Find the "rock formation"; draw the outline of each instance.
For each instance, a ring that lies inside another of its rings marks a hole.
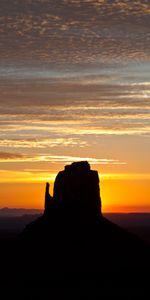
[[[45,203],[45,215],[51,215],[51,210],[53,206],[60,208],[69,209],[78,215],[81,215],[82,218],[89,218],[99,216],[101,215],[101,202],[100,193],[98,172],[90,169],[90,164],[86,161],[82,161],[80,162],[72,163],[71,165],[67,165],[63,171],[59,172],[55,179],[54,188],[54,195],[52,198],[49,193],[49,183],[46,184]]]
[[[98,173],[90,169],[88,162],[78,162],[65,167],[63,171],[59,172],[54,183],[54,194],[52,198],[49,193],[49,183],[46,184],[45,199],[45,210],[43,215],[35,221],[26,226],[25,230],[20,234],[12,246],[5,249],[5,257],[2,274],[4,279],[4,272],[6,277],[6,282],[10,281],[15,278],[17,284],[19,280],[32,282],[48,282],[48,284],[63,281],[68,284],[69,281],[76,284],[77,279],[83,283],[87,280],[86,290],[89,283],[97,282],[98,287],[101,286],[100,291],[100,296],[102,288],[106,291],[108,285],[117,288],[121,284],[123,293],[126,287],[135,284],[140,286],[143,279],[143,290],[147,277],[142,274],[146,274],[150,267],[149,256],[149,247],[135,236],[127,232],[106,219],[101,212],[101,203]]]

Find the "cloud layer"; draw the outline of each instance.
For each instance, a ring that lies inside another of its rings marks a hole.
[[[126,164],[123,162],[119,162],[118,160],[110,159],[102,159],[87,157],[81,157],[67,156],[49,155],[42,155],[36,156],[32,155],[32,156],[15,153],[0,152],[0,162],[40,162],[65,163],[71,163],[72,161],[76,162],[77,161],[88,161],[88,162],[96,165],[99,164],[116,164],[114,165],[121,164]]]
[[[62,64],[65,63],[83,63],[83,61],[87,63],[113,61],[119,61],[123,59],[145,60],[149,59],[150,47],[150,37],[149,33],[150,21],[150,5],[148,0],[136,0],[132,1],[126,0],[121,1],[117,0],[112,1],[86,0],[82,1],[60,0],[55,1],[50,0],[44,1],[33,1],[28,0],[24,1],[14,0],[1,0],[1,40],[0,55],[1,59],[9,60],[11,56],[17,61],[25,60],[31,63],[37,61]]]
[[[24,1],[16,0],[1,0],[0,23],[1,38],[0,45],[0,142],[1,164],[28,162],[40,163],[41,157],[50,162],[52,158],[57,163],[64,162],[62,156],[66,159],[84,158],[97,159],[97,163],[103,164],[105,162],[117,164],[124,162],[137,172],[143,172],[143,167],[148,171],[147,155],[150,144],[149,140],[150,134],[150,81],[149,77],[150,65],[150,4],[148,0],[121,1],[117,0],[86,0],[82,1],[76,0],[28,0]]]

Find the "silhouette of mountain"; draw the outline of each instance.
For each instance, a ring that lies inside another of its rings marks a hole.
[[[107,286],[111,287],[110,289],[119,287],[123,289],[132,288],[138,291],[139,285],[143,287],[143,292],[146,286],[148,277],[146,275],[149,271],[149,247],[145,242],[141,241],[135,236],[127,232],[104,217],[101,211],[101,202],[98,173],[90,169],[88,162],[78,162],[65,167],[63,171],[59,172],[54,183],[54,194],[52,198],[49,193],[49,183],[46,184],[45,199],[45,210],[42,216],[33,222],[26,226],[25,230],[16,238],[11,246],[11,256],[9,255],[10,251],[10,243],[4,249],[7,259],[4,263],[2,276],[9,281],[14,280],[17,284],[23,281],[48,283],[50,285],[55,283],[70,284],[77,282],[87,283],[89,282],[97,288],[104,288],[106,293]]]
[[[13,208],[3,207],[5,208],[1,208],[0,211],[0,217],[14,217],[26,215],[33,214],[41,214],[42,212],[42,210],[38,209],[33,209],[17,208]]]

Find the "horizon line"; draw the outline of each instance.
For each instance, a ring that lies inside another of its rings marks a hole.
[[[106,210],[102,211],[102,214],[150,214],[150,208],[149,206],[149,210],[136,210],[136,207],[133,211],[132,209],[130,210],[118,210],[120,211],[114,210]],[[27,207],[14,207],[2,206],[4,207],[0,207],[0,211],[5,210],[19,210],[17,211],[21,210],[36,211],[43,212],[44,210],[44,208],[37,208],[31,207],[33,208]]]

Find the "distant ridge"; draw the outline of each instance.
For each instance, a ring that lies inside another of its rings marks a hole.
[[[43,211],[39,209],[33,209],[17,208],[13,208],[3,207],[5,208],[1,208],[0,211],[0,217],[4,216],[7,217],[5,216],[9,217],[13,217],[13,216],[15,217],[25,215],[37,214],[41,214]]]

